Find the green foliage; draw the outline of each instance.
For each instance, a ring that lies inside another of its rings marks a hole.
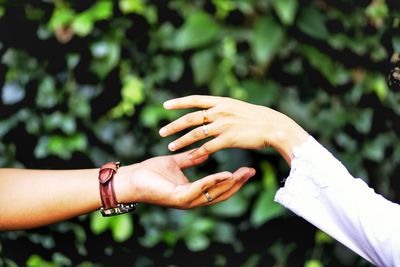
[[[213,41],[219,31],[219,26],[214,21],[211,16],[206,13],[202,12],[196,12],[189,15],[187,19],[181,28],[177,31],[175,39],[175,47],[179,50],[184,50],[196,48],[206,45]]]
[[[133,223],[132,218],[129,214],[125,214],[120,216],[107,218],[103,218],[101,214],[97,212],[98,213],[92,213],[91,220],[91,229],[94,234],[100,234],[109,229],[112,233],[113,239],[118,242],[122,242],[125,241],[131,237],[133,233]]]
[[[391,56],[400,52],[399,7],[394,1],[320,1],[274,0],[269,1],[213,0],[185,1],[122,0],[116,1],[5,1],[0,1],[0,139],[0,167],[56,168],[84,168],[97,167],[106,161],[118,159],[127,164],[169,153],[166,146],[174,137],[163,139],[158,136],[158,129],[186,111],[164,111],[162,102],[173,97],[194,94],[208,94],[229,96],[278,109],[294,119],[331,150],[349,169],[351,173],[370,182],[379,193],[392,200],[399,200],[399,189],[392,187],[400,158],[399,117],[400,92],[388,87],[386,79]],[[233,198],[217,205],[186,211],[139,205],[138,214],[105,219],[95,213],[40,229],[0,233],[0,266],[69,266],[126,265],[145,266],[187,266],[186,258],[194,266],[320,266],[333,262],[348,266],[369,266],[330,237],[295,217],[273,201],[273,196],[290,169],[271,148],[260,151],[231,150],[218,152],[204,166],[186,171],[194,179],[221,170],[233,170],[246,164],[257,168],[257,175]],[[12,249],[26,243],[33,244],[16,255]],[[309,242],[299,241],[299,232],[309,237]],[[107,262],[107,259],[125,259],[125,262]]]
[[[272,18],[268,17],[265,18],[261,17],[255,22],[252,43],[253,52],[254,58],[258,63],[262,64],[271,60],[280,47],[282,43],[284,37],[284,33],[280,25],[275,22]]]
[[[285,211],[283,207],[274,202],[274,198],[277,188],[278,190],[276,173],[273,167],[270,163],[266,162],[261,162],[261,168],[263,175],[262,184],[261,188],[263,189],[260,194],[255,204],[253,209],[251,218],[251,222],[255,227],[259,227],[261,225],[274,218],[281,216]]]

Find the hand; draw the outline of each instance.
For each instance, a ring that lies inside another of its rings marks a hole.
[[[244,167],[239,169],[233,173],[227,172],[216,173],[195,181],[191,183],[182,171],[183,169],[197,165],[205,161],[208,156],[204,156],[194,160],[189,159],[189,152],[168,156],[155,157],[134,165],[123,167],[116,174],[121,175],[123,179],[116,178],[115,181],[122,181],[120,184],[115,183],[118,200],[123,203],[135,202],[144,203],[148,203],[182,209],[186,209],[213,204],[223,201],[229,198],[239,190],[247,180],[255,174],[255,169]],[[209,202],[205,194],[206,190],[213,199]]]
[[[224,148],[232,147],[256,149],[271,146],[278,150],[286,160],[290,163],[290,157],[293,146],[297,145],[306,140],[308,134],[298,125],[291,119],[285,115],[268,107],[260,106],[229,98],[223,97],[194,95],[170,100],[164,103],[165,109],[200,108],[204,110],[196,111],[185,115],[160,129],[160,135],[164,137],[178,132],[190,127],[196,126],[198,127],[169,144],[169,150],[174,151],[211,136],[215,137],[191,153],[191,157],[195,159],[215,152]]]

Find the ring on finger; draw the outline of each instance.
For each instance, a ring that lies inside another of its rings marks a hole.
[[[208,129],[207,124],[203,124],[202,127],[203,132],[205,136],[208,136]]]
[[[208,117],[207,110],[205,109],[202,110],[203,114],[203,124],[207,124],[209,120],[208,121]]]
[[[204,191],[204,194],[207,199],[208,202],[212,202],[214,200],[210,195],[208,191],[206,191],[208,190]]]

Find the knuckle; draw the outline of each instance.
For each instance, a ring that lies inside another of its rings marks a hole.
[[[207,144],[207,143],[203,145],[202,148],[202,150],[206,153],[204,154],[209,154],[211,152],[211,148],[209,144]]]
[[[190,138],[193,139],[198,139],[200,136],[200,130],[193,130],[190,135]]]

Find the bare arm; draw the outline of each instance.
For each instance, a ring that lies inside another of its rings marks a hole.
[[[29,227],[35,227],[63,220],[93,211],[99,208],[101,204],[97,179],[98,169],[76,170],[62,170],[58,171],[42,170],[6,169],[0,169],[0,211],[1,215],[0,224],[0,229],[19,229]]]
[[[98,180],[98,169],[66,170],[36,170],[14,169],[0,169],[0,230],[23,229],[37,227],[64,220],[99,209],[101,205]],[[191,183],[181,170],[203,163],[208,157],[202,157],[195,160],[188,160],[188,152],[179,154],[153,158],[137,164],[121,167],[115,175],[114,182],[116,196],[119,203],[130,203],[135,202],[152,204],[182,209],[187,209],[217,203],[227,199],[240,189],[243,184],[255,173],[254,169],[245,167],[239,169],[233,173],[225,172],[213,174]],[[203,193],[206,189],[214,200],[209,203]]]

